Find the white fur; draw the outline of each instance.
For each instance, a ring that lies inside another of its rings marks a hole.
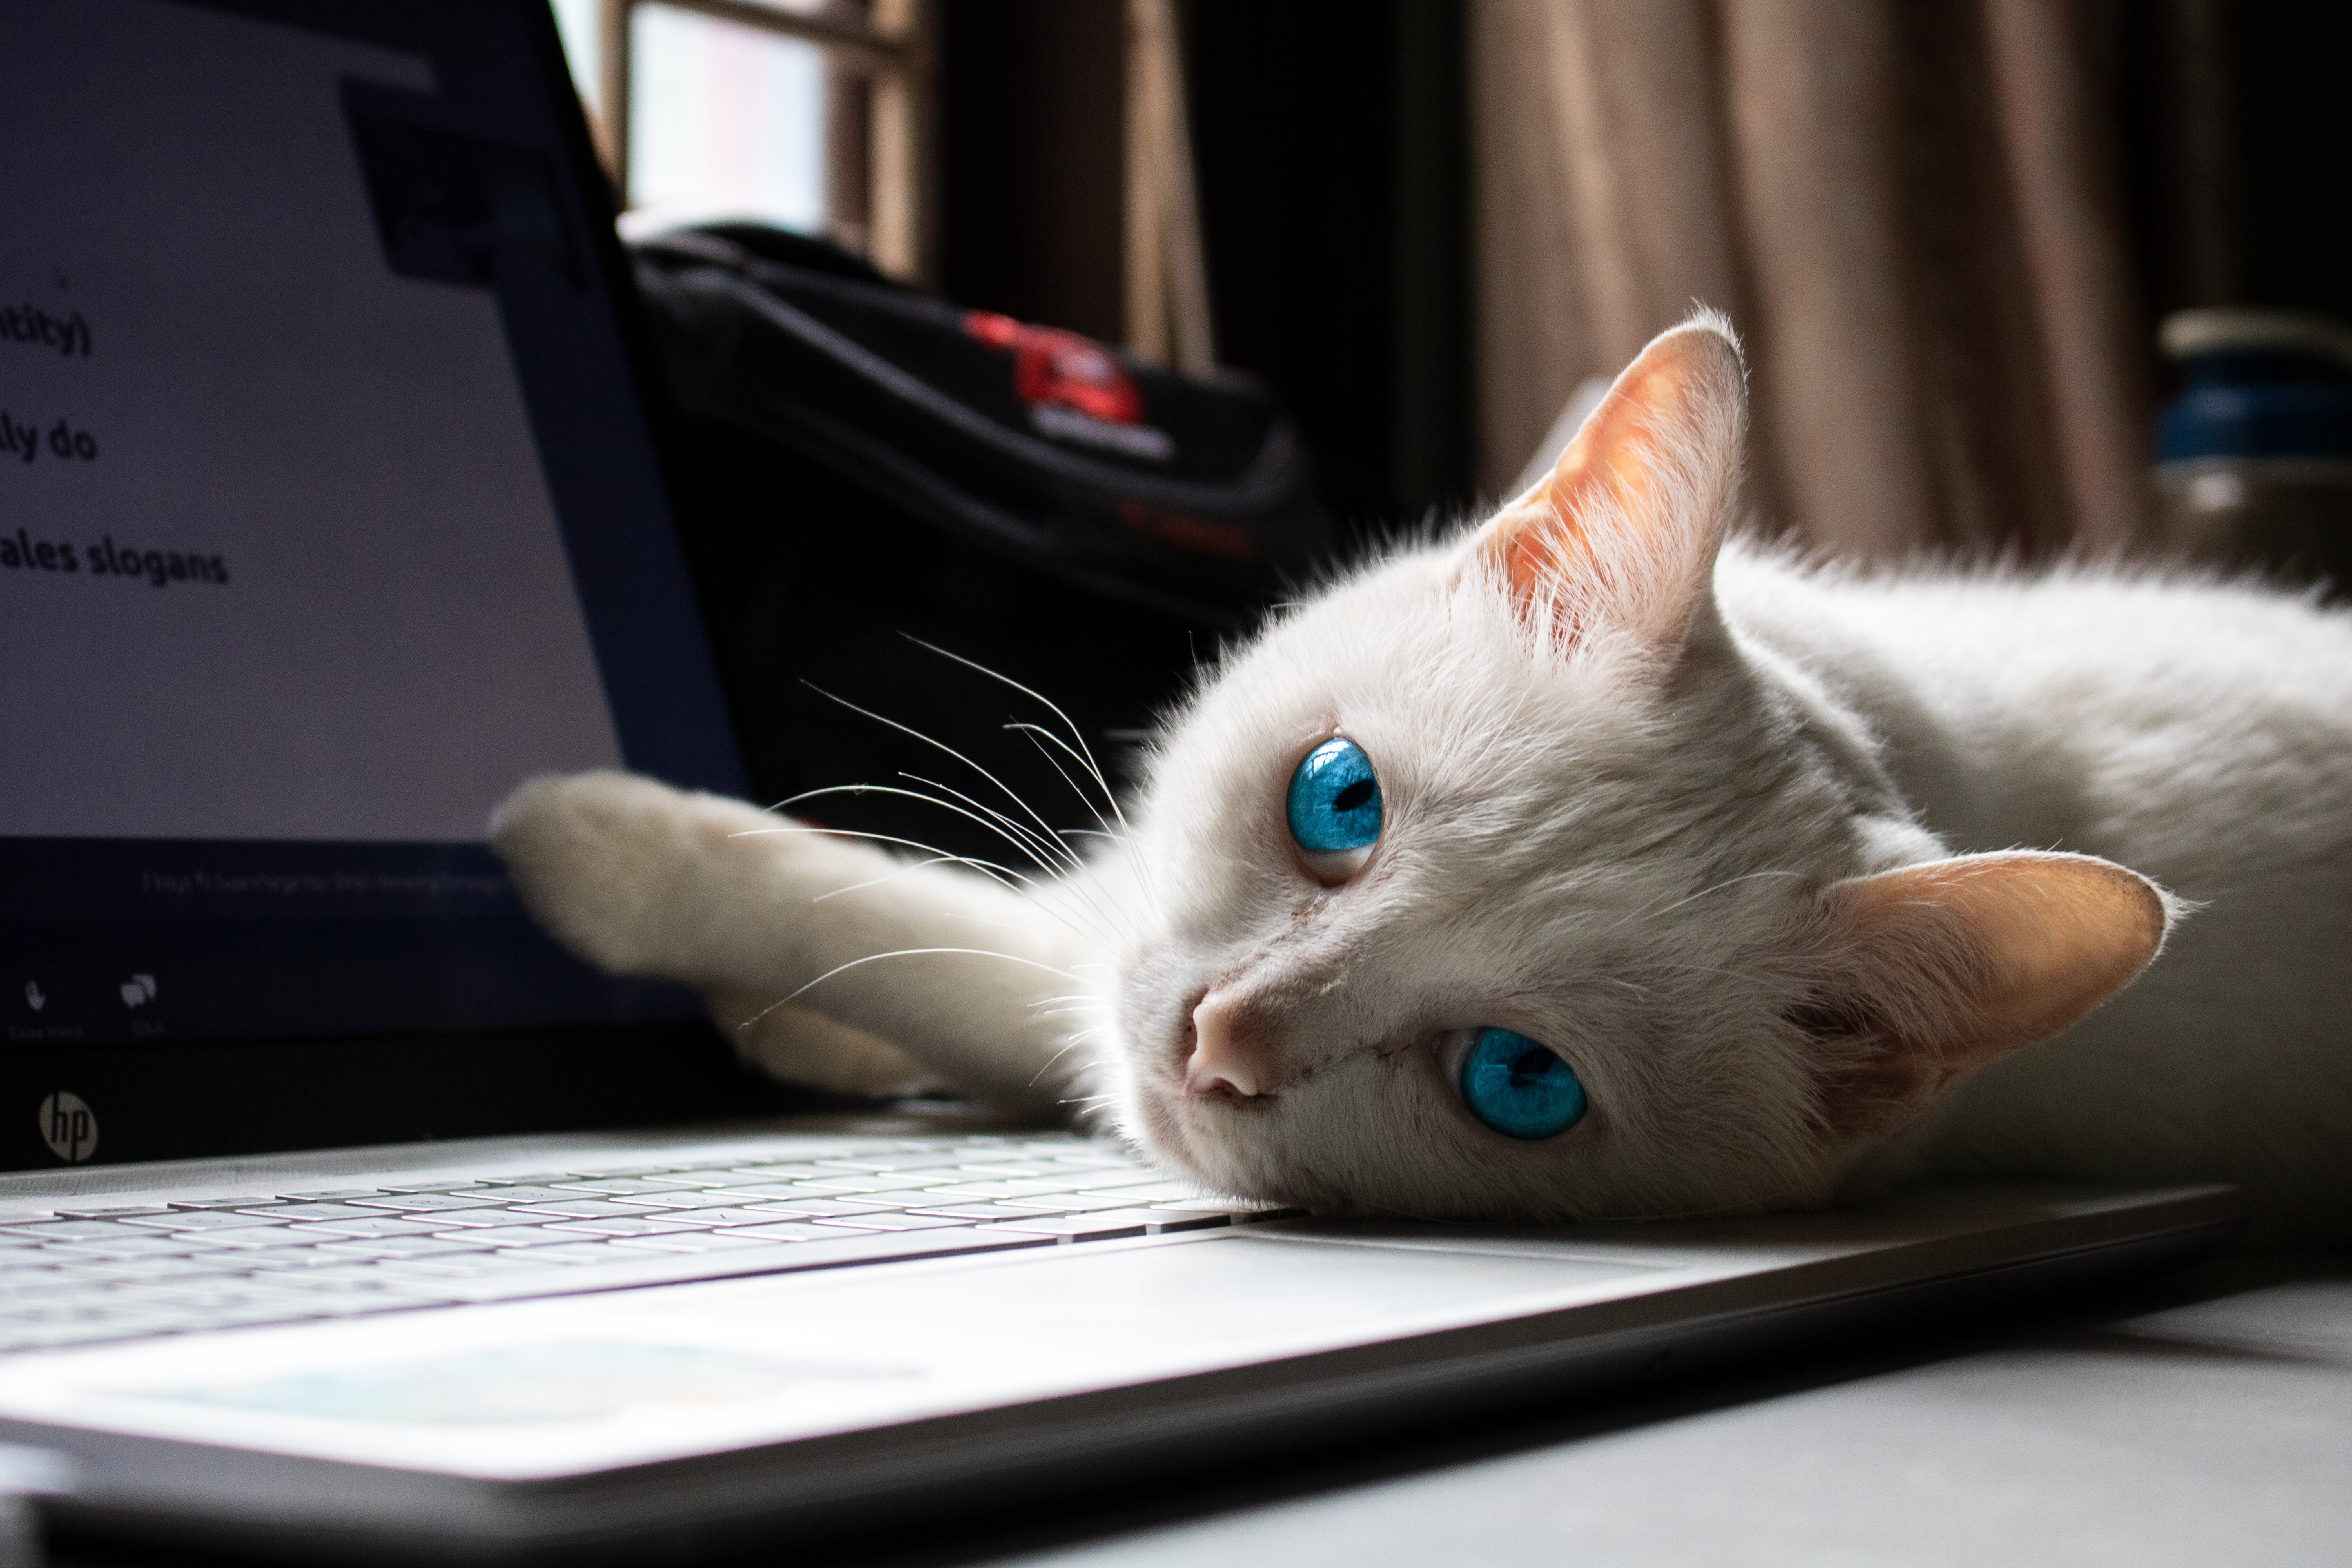
[[[970,1092],[1017,1110],[1096,1118],[1209,1186],[1339,1210],[1485,1217],[1633,1216],[1822,1204],[1856,1183],[1916,1171],[2242,1182],[2281,1230],[2343,1235],[2352,1186],[2352,620],[2258,588],[2113,570],[1852,574],[1735,540],[1715,555],[1737,488],[1737,374],[1689,419],[1639,426],[1667,455],[1655,500],[1683,531],[1646,552],[1605,498],[1581,523],[1613,589],[1512,595],[1470,541],[1412,545],[1329,586],[1230,654],[1156,739],[1118,841],[1033,888],[805,830],[742,806],[608,773],[533,782],[503,808],[494,836],[531,906],[574,948],[614,969],[679,977],[725,996],[728,1022],[762,997],[878,1047],[877,1036]],[[1941,995],[1924,977],[1854,976],[1868,951],[1835,913],[1853,879],[1959,854],[2024,847],[2105,857],[2196,907],[2147,976],[2072,1029],[1971,1076],[1958,1056],[1902,1104],[1910,1126],[1840,1120],[1836,1090],[1885,1041],[1822,1036],[1807,1007],[1873,985],[1885,1017],[1930,1017]],[[1487,1024],[1541,1039],[1574,1065],[1594,1110],[1560,1139],[1516,1143],[1465,1111],[1432,1047],[1444,1032]],[[1379,769],[1386,826],[1372,862],[1337,888],[1306,876],[1288,841],[1282,801],[1297,758],[1332,733],[1355,739]],[[1185,1091],[1192,1007],[1212,985],[1246,997],[1272,1091],[1245,1100]],[[869,1055],[837,1077],[903,1080],[907,1064]],[[860,962],[883,952],[984,949],[1008,960],[954,953]],[[772,1066],[793,1055],[788,1029],[769,1042]]]

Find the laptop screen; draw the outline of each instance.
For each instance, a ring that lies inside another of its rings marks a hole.
[[[607,980],[562,954],[531,927],[484,842],[487,815],[520,781],[541,772],[624,765],[691,786],[740,793],[740,765],[663,494],[613,294],[612,249],[545,19],[516,5],[7,0],[10,83],[0,106],[0,1008],[10,1044],[89,1045],[514,1028],[682,1016],[681,993]]]

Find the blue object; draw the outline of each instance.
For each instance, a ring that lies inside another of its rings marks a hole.
[[[2321,355],[2274,346],[2214,349],[2182,356],[2183,388],[2160,412],[2158,435],[2158,461],[2165,463],[2223,458],[2352,458],[2352,367]]]
[[[1465,1105],[1484,1124],[1509,1137],[1530,1141],[1557,1137],[1581,1120],[1588,1110],[1588,1096],[1572,1068],[1548,1047],[1526,1037],[1496,1026],[1483,1027],[1465,1054],[1460,1072],[1460,1091]]]
[[[1299,764],[1292,779],[1287,798],[1287,824],[1297,845],[1311,854],[1329,854],[1366,848],[1378,841],[1382,826],[1382,805],[1378,779],[1368,756],[1353,741],[1336,737],[1316,747]]]

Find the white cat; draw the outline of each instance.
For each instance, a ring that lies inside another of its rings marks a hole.
[[[1011,1109],[1097,1119],[1207,1187],[1342,1212],[1551,1220],[1816,1205],[1888,1176],[1921,1172],[2240,1181],[2263,1204],[2272,1234],[2345,1234],[2352,1194],[2352,620],[2278,593],[2116,571],[1854,574],[1730,539],[1747,416],[1741,360],[1727,324],[1705,313],[1652,342],[1588,421],[1550,477],[1464,540],[1405,549],[1321,591],[1228,657],[1158,737],[1127,819],[1085,862],[1024,883],[802,828],[734,803],[609,773],[532,782],[502,808],[494,837],[531,907],[570,945],[609,968],[692,982],[730,1023],[788,997],[761,1027],[771,1065],[870,1084],[914,1075],[884,1039],[961,1089]],[[1042,824],[999,800],[1009,832],[1055,856]]]

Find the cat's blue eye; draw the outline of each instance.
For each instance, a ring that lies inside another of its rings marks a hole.
[[[1334,863],[1323,868],[1352,872],[1381,835],[1382,805],[1379,782],[1369,757],[1353,741],[1336,737],[1318,745],[1300,762],[1291,780],[1287,798],[1287,825],[1296,843],[1311,858],[1327,858]]]
[[[1458,1087],[1465,1104],[1484,1124],[1505,1135],[1525,1141],[1557,1137],[1581,1120],[1589,1107],[1586,1093],[1575,1072],[1555,1053],[1529,1037],[1490,1026],[1478,1030],[1462,1058]]]

